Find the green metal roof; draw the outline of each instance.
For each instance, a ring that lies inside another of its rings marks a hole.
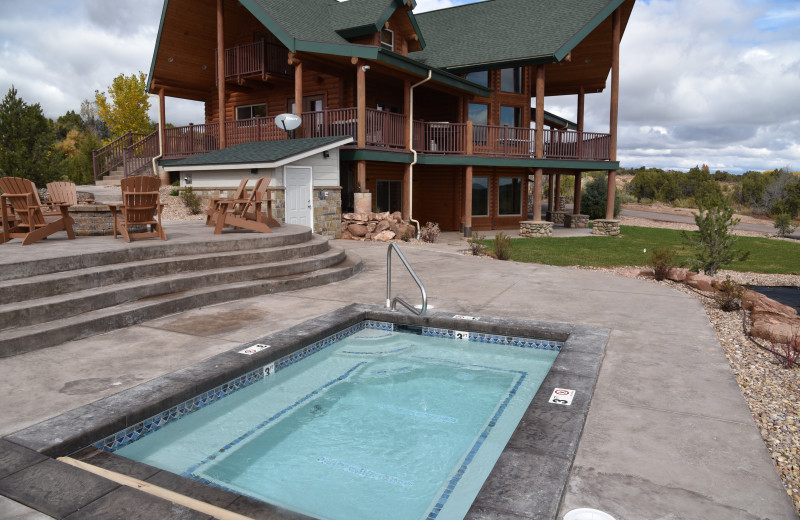
[[[330,137],[292,139],[280,141],[254,142],[240,144],[219,150],[183,159],[161,161],[162,166],[169,167],[215,165],[250,164],[259,163],[272,163],[320,149],[328,149],[352,141],[352,136],[336,136]]]
[[[555,62],[559,61],[618,7],[625,0],[490,0],[418,14],[417,21],[427,41],[426,49],[408,54],[413,58],[429,66],[462,72],[528,64]]]

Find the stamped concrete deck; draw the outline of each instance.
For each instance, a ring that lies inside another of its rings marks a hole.
[[[656,284],[594,272],[490,260],[457,254],[466,246],[453,235],[447,233],[438,245],[400,246],[427,288],[434,309],[458,314],[520,318],[608,327],[612,332],[559,517],[575,507],[601,508],[620,520],[657,519],[789,519],[797,517],[768,455],[713,330],[698,302],[692,297]],[[358,253],[366,269],[355,278],[322,287],[231,302],[173,315],[110,333],[0,360],[0,437],[273,332],[355,302],[379,305],[384,303],[386,245],[337,241],[338,245]],[[0,518],[49,518],[0,496]],[[102,237],[55,241],[30,248],[31,254],[55,247],[103,247],[81,242],[112,239]],[[404,298],[415,301],[419,291],[399,268],[392,286]],[[166,233],[192,233],[185,225],[171,223]],[[13,243],[0,246],[0,252],[22,247]],[[507,518],[521,518],[510,512]]]

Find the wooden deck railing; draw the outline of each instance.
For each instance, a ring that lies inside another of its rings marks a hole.
[[[241,82],[243,77],[260,74],[262,78],[269,74],[289,77],[291,71],[288,62],[288,51],[284,46],[262,41],[255,42],[225,49],[224,58],[225,80],[235,78]]]
[[[535,131],[530,128],[459,123],[414,121],[413,136],[415,150],[421,154],[438,155],[442,154],[467,155],[470,149],[473,155],[499,157],[535,158]],[[609,161],[609,134],[544,129],[544,159]],[[155,132],[142,140],[143,134],[128,134],[94,153],[95,179],[123,164],[127,175],[158,155],[158,140]],[[165,158],[187,157],[219,149],[219,123],[165,128]],[[303,123],[294,135],[299,138],[350,136],[357,141],[357,108],[343,108],[301,113]],[[405,115],[372,109],[366,109],[366,147],[375,149],[404,150],[406,141],[406,119]],[[275,126],[273,117],[261,117],[252,119],[225,122],[227,146],[250,142],[286,140],[290,135]],[[346,147],[357,147],[355,141]]]

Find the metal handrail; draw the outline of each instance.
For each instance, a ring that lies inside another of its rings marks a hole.
[[[387,253],[387,288],[386,307],[391,309],[392,311],[396,310],[396,304],[399,303],[405,307],[410,311],[420,316],[424,316],[427,310],[427,293],[424,286],[398,247],[395,243],[391,243],[388,248]],[[422,302],[421,311],[417,312],[416,308],[401,298],[399,297],[391,298],[391,255],[394,250],[420,289],[421,290]]]

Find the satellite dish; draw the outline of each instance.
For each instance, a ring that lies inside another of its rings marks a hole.
[[[275,124],[280,128],[288,132],[297,129],[301,125],[302,121],[301,117],[297,115],[288,113],[284,113],[279,115],[275,117]]]

